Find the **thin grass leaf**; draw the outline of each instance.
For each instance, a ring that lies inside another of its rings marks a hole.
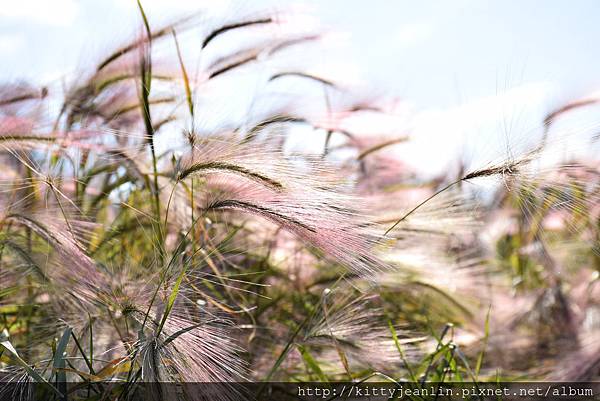
[[[186,273],[189,264],[184,264],[178,277],[173,287],[168,299],[162,319],[156,332],[158,337],[161,332],[165,324],[177,298],[182,281]]]
[[[164,234],[160,216],[161,215],[160,200],[158,182],[158,170],[156,153],[154,141],[154,127],[150,112],[150,97],[152,78],[152,34],[149,23],[140,0],[137,3],[146,30],[147,38],[147,48],[141,58],[140,67],[141,79],[142,83],[141,90],[141,98],[140,107],[141,105],[144,123],[146,130],[146,137],[150,147],[152,157],[153,179],[153,185],[151,189],[154,201],[156,242],[157,247],[161,261],[164,260],[165,255],[164,242]]]
[[[258,392],[257,397],[264,391],[265,386],[270,380],[276,372],[287,356],[299,334],[306,324],[311,319],[308,316],[296,329],[288,340],[285,346],[267,375],[263,381],[264,382]]]
[[[161,348],[164,347],[182,335],[206,324],[206,323],[202,322],[204,323],[199,323],[185,328],[178,331],[169,336],[160,346]]]
[[[17,364],[26,370],[26,371],[36,382],[41,383],[45,385],[61,398],[63,397],[63,394],[54,386],[45,379],[20,357],[18,353],[9,340],[8,330],[7,332],[6,328],[0,335],[0,344],[4,349],[10,353]]]
[[[327,383],[329,382],[328,378],[323,372],[318,363],[303,345],[297,344],[297,348],[301,355],[304,361],[307,365],[309,369],[313,371],[317,376],[320,382]]]
[[[478,381],[480,371],[482,366],[486,348],[488,343],[490,332],[490,323],[491,309],[491,305],[490,305],[487,312],[484,328],[484,333],[483,344],[482,349],[478,356],[475,368],[475,380]]]
[[[466,317],[471,318],[473,317],[473,311],[469,310],[467,306],[463,304],[457,299],[442,289],[436,286],[425,282],[419,281],[413,281],[412,284],[424,287],[432,290],[442,296],[449,301],[453,305],[457,307]]]
[[[188,105],[188,109],[193,122],[194,116],[194,109],[193,102],[192,93],[188,76],[183,60],[176,34],[175,29],[173,29],[172,32],[175,43],[178,58],[182,74],[186,96],[186,100]]]
[[[392,335],[393,340],[401,358],[408,372],[413,383],[417,384],[419,383],[410,365],[407,360],[404,352],[398,338],[397,333],[391,321],[388,321],[388,326]]]
[[[66,393],[67,389],[66,384],[67,379],[65,370],[66,366],[65,354],[72,332],[71,327],[67,327],[57,345],[55,353],[53,359],[53,369],[56,373],[56,380],[58,387],[59,391],[65,395],[64,400],[66,400]]]

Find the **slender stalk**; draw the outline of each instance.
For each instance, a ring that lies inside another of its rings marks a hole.
[[[161,265],[164,261],[165,256],[164,241],[164,234],[160,216],[161,214],[158,179],[158,174],[157,159],[154,140],[155,131],[152,122],[150,110],[150,98],[152,75],[152,33],[145,13],[140,0],[137,3],[143,20],[147,36],[147,47],[141,57],[140,67],[141,81],[141,102],[140,102],[146,133],[146,138],[151,151],[153,175],[153,184],[150,189],[153,197],[155,217],[155,229],[157,237],[157,245],[159,253],[159,261]]]
[[[392,230],[400,223],[411,215],[421,207],[432,199],[454,186],[465,180],[464,176],[463,178],[450,183],[427,198],[421,202],[404,215],[398,220],[389,228],[388,228],[384,234],[385,237],[388,233]]]

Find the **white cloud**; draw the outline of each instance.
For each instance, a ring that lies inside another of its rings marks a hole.
[[[410,24],[402,25],[398,30],[395,35],[395,43],[402,47],[408,47],[416,45],[421,43],[431,37],[434,31],[433,25],[429,23],[412,23]]]
[[[65,26],[71,24],[75,19],[79,10],[79,4],[74,0],[21,0],[11,2],[9,6],[5,4],[0,6],[0,17],[26,19],[45,24],[59,26]]]
[[[411,140],[398,149],[405,161],[421,171],[434,175],[440,174],[450,167],[456,167],[457,158],[467,156],[474,164],[488,162],[497,158],[506,157],[506,142],[516,152],[526,147],[528,141],[535,141],[531,133],[542,124],[546,103],[556,86],[549,82],[530,82],[495,95],[481,97],[455,107],[444,109],[433,109],[417,112],[412,121],[410,132]]]
[[[25,40],[23,36],[19,34],[13,33],[5,34],[0,35],[0,54],[7,55],[13,53],[20,47],[24,44]]]

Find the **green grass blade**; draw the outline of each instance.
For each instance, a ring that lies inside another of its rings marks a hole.
[[[483,346],[476,363],[475,371],[475,375],[476,381],[479,377],[479,374],[482,366],[485,353],[489,337],[490,320],[491,308],[490,304],[486,317],[484,329],[484,333]]]
[[[164,240],[164,235],[160,216],[161,212],[158,182],[158,171],[157,160],[154,141],[154,127],[152,122],[150,106],[150,98],[152,78],[152,34],[147,17],[140,0],[137,3],[145,28],[147,34],[148,46],[141,58],[140,68],[141,80],[141,99],[140,104],[145,127],[147,140],[151,151],[152,158],[153,184],[150,189],[153,196],[155,217],[155,227],[157,248],[159,252],[160,261],[163,262],[165,257]]]
[[[142,17],[148,38],[148,40],[152,40],[152,34],[148,20],[140,0],[137,0],[137,4],[141,15]]]
[[[298,344],[297,347],[304,361],[309,368],[311,370],[315,373],[321,382],[329,382],[327,376],[325,375],[315,359],[312,356],[304,346]]]
[[[397,333],[391,321],[388,321],[388,324],[393,340],[402,360],[410,376],[412,382],[417,384],[419,383],[410,365],[407,360],[400,343],[398,338]]]
[[[157,336],[161,332],[172,309],[178,295],[181,283],[184,277],[187,270],[188,264],[185,264],[182,269],[174,285],[170,295],[168,299],[166,307],[161,321],[157,331]]]
[[[189,79],[183,60],[176,34],[175,30],[173,28],[172,32],[175,43],[176,49],[181,70],[184,83],[184,86],[186,95],[186,99],[188,107],[189,112],[192,119],[192,124],[193,122],[194,114],[194,110],[192,94],[190,86]]]
[[[66,364],[65,353],[73,330],[69,327],[67,327],[57,345],[53,360],[53,370],[55,371],[57,386],[60,392],[64,394],[64,397],[60,398],[66,401],[66,390],[67,392],[66,383],[67,379],[65,370]]]
[[[161,345],[161,347],[163,347],[167,345],[171,342],[178,338],[180,336],[192,330],[204,325],[206,323],[199,323],[194,325],[193,325],[180,330],[174,333],[167,338]]]

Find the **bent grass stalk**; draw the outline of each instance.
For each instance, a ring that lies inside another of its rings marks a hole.
[[[530,161],[525,158],[524,159],[512,162],[508,162],[501,165],[474,171],[465,175],[461,178],[450,183],[438,190],[421,202],[407,212],[390,227],[384,232],[384,237],[398,225],[419,209],[430,201],[451,188],[463,182],[475,179],[481,177],[487,177],[497,175],[509,176],[517,174],[519,165],[520,166]]]

